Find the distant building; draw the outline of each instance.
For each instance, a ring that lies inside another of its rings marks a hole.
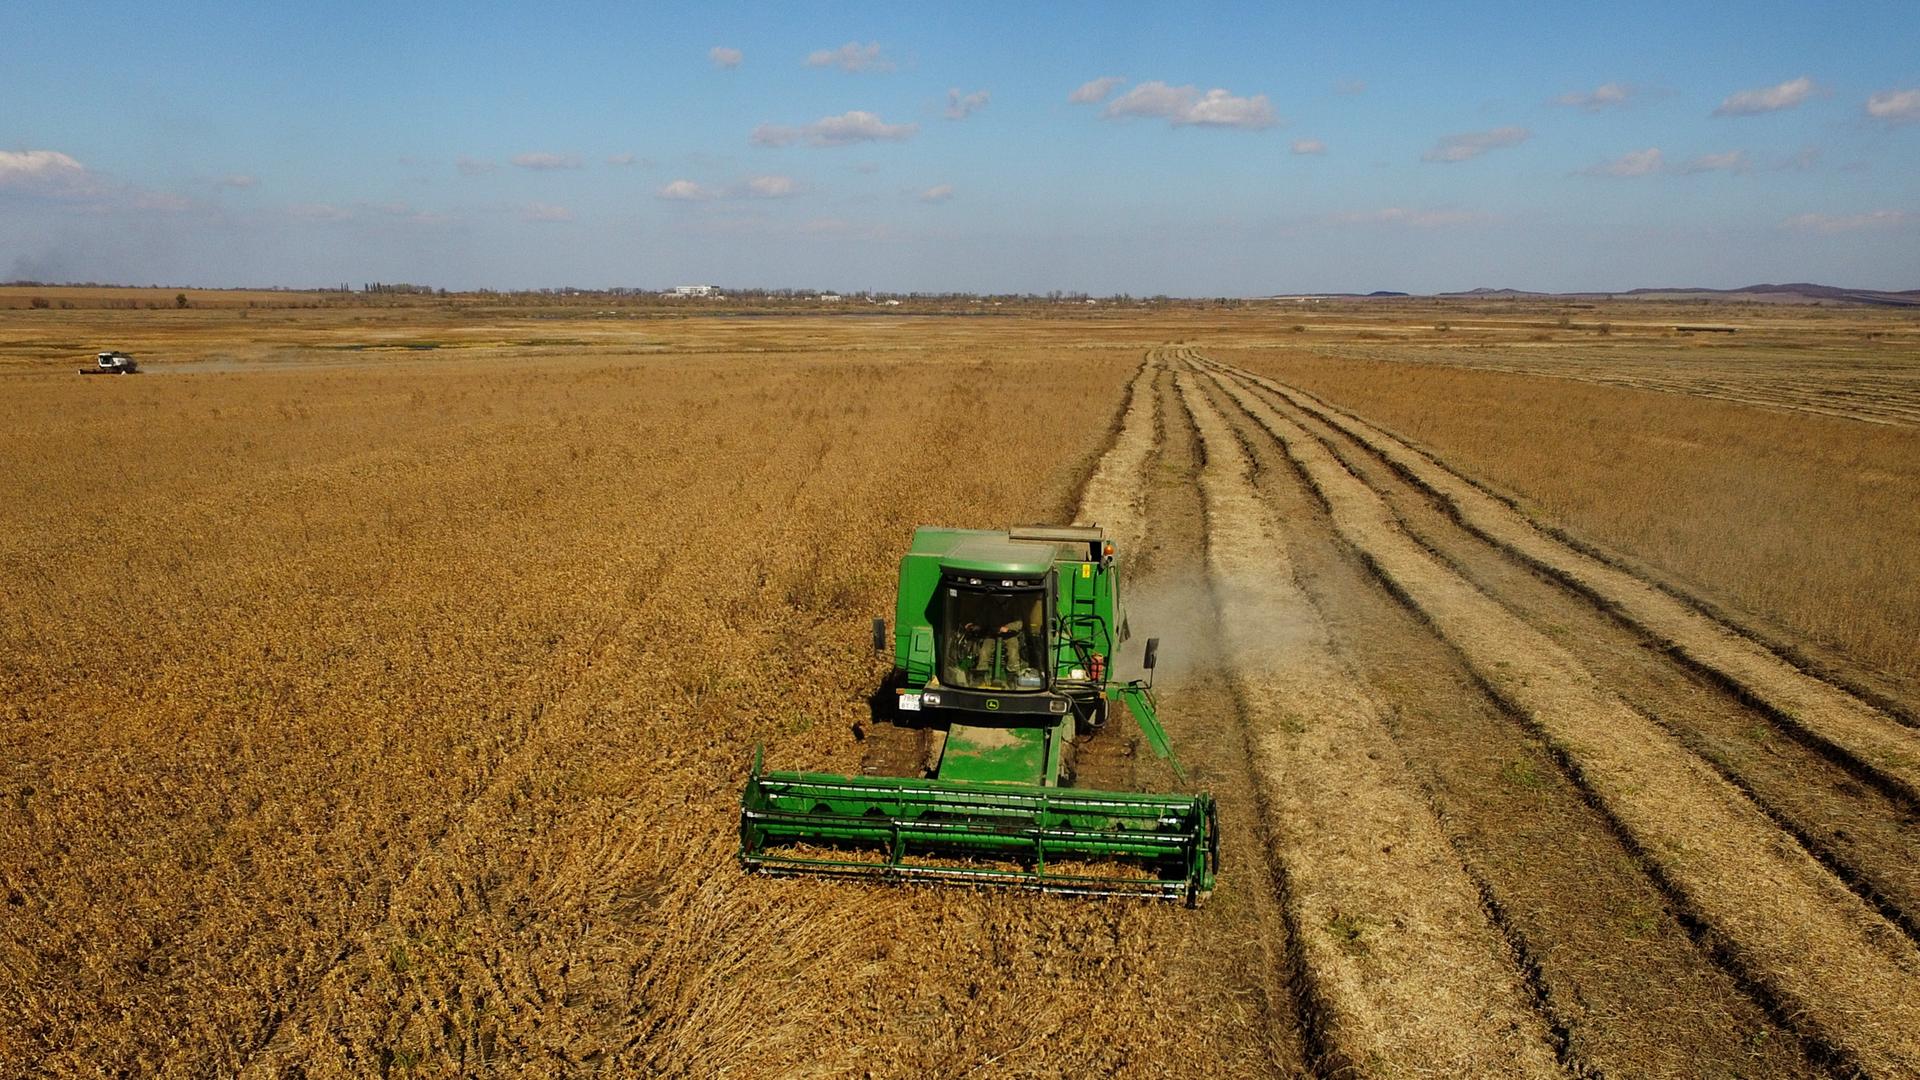
[[[822,293],[817,296],[816,299],[823,302],[840,302],[843,298],[840,294],[832,293]]]
[[[720,290],[718,286],[710,285],[683,285],[673,287],[670,294],[677,297],[710,297],[720,295]]]

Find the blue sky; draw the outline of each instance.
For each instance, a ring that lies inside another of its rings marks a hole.
[[[1194,295],[1493,286],[1569,290],[1802,279],[1879,288],[1920,288],[1920,4],[1329,5],[694,5],[40,4],[10,12],[0,83],[0,279],[295,285],[404,280],[450,287],[737,285],[899,290],[1036,291]]]

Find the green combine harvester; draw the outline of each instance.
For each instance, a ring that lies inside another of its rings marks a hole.
[[[984,531],[920,527],[901,565],[893,647],[894,670],[867,734],[862,776],[764,771],[758,750],[742,801],[740,859],[750,869],[1027,887],[1080,894],[1162,897],[1196,905],[1210,895],[1219,861],[1215,806],[1209,794],[1157,794],[1101,789],[1100,780],[1132,775],[1131,741],[1106,730],[1110,705],[1124,703],[1151,749],[1185,780],[1157,718],[1150,682],[1116,680],[1114,661],[1129,632],[1120,601],[1115,547],[1097,526]],[[1148,639],[1142,662],[1150,677],[1157,658],[1157,639]],[[874,620],[874,648],[886,651],[886,622]]]

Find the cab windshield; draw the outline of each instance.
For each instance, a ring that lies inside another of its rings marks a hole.
[[[1045,590],[1040,588],[1005,591],[992,591],[946,584],[941,607],[941,650],[939,658],[941,683],[957,688],[998,691],[1042,690],[1046,687]]]

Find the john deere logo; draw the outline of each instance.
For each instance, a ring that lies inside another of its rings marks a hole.
[[[998,699],[986,699],[985,708],[991,711],[997,711],[1000,707],[1000,703]]]

